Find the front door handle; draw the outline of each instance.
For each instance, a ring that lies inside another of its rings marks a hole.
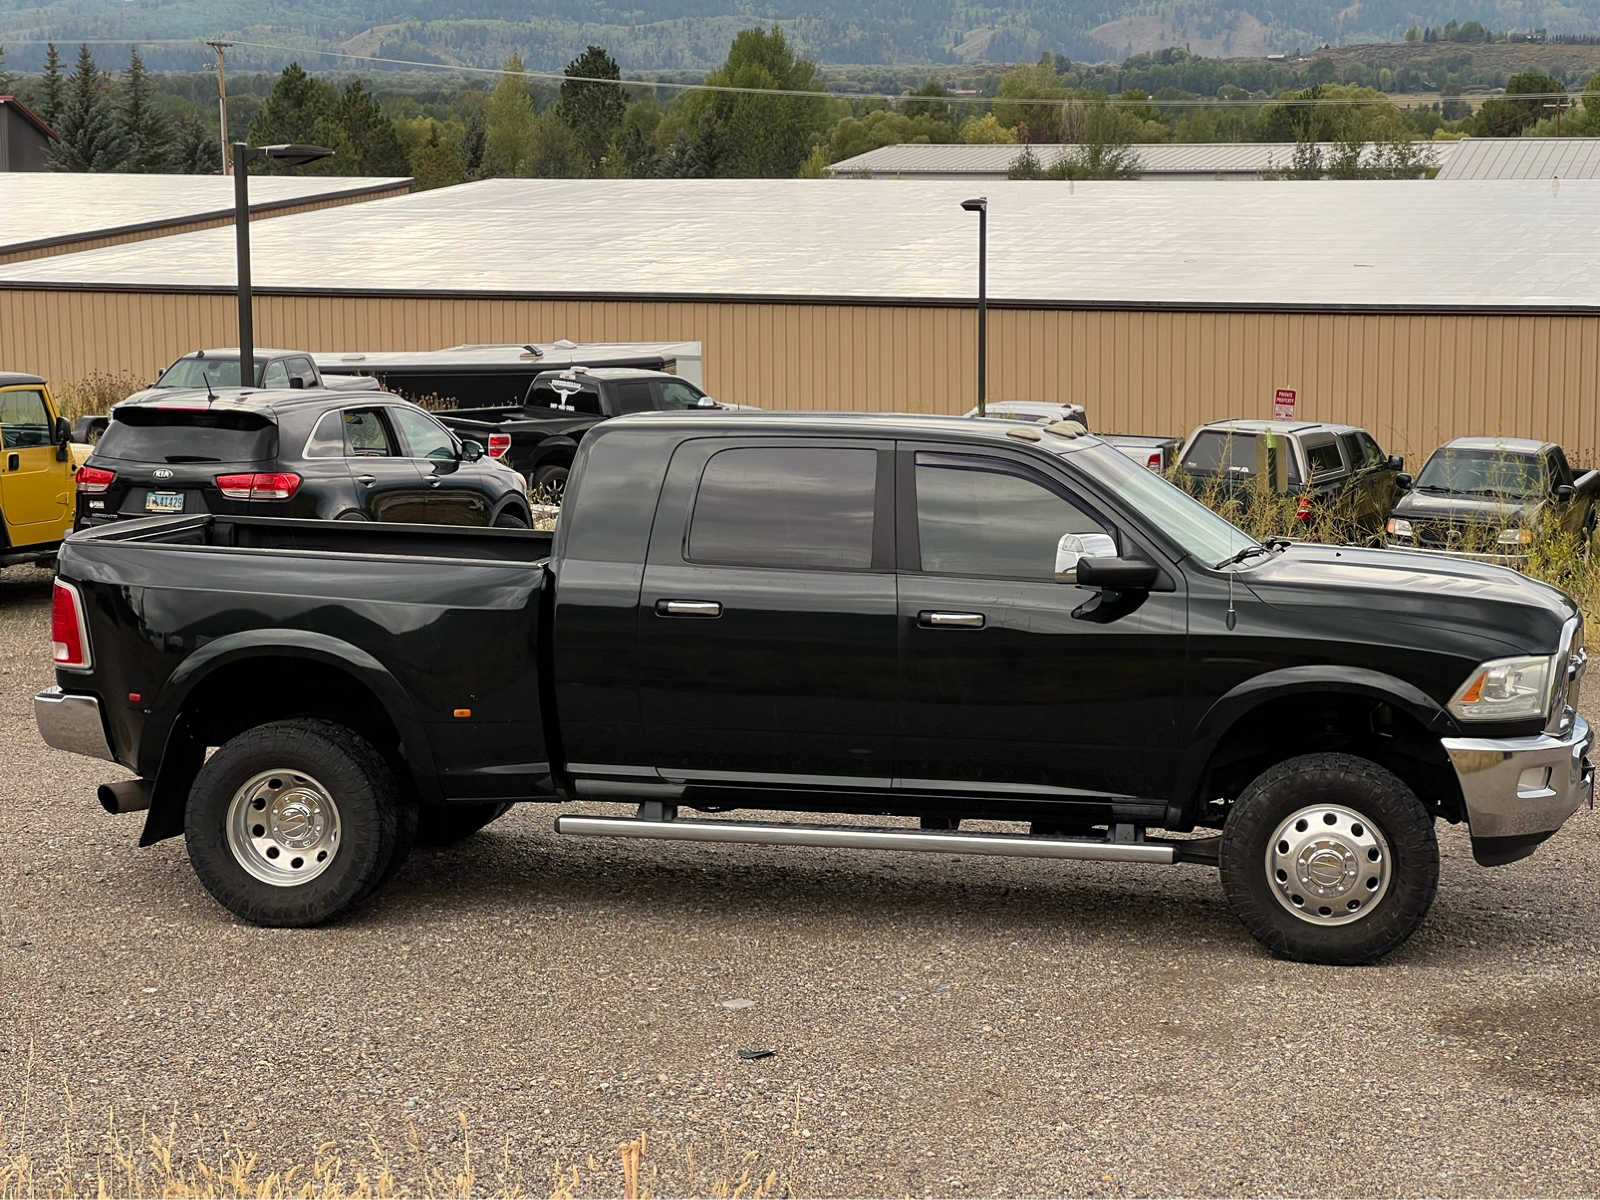
[[[376,481],[376,477],[372,475],[357,475],[356,481],[365,487],[372,487]]]
[[[719,602],[688,600],[658,600],[655,606],[656,614],[664,616],[712,619],[720,617],[723,608]]]
[[[18,454],[13,453],[8,455],[7,466],[8,471],[15,472],[20,470],[20,458]]]
[[[918,614],[918,625],[929,628],[969,628],[976,629],[983,628],[985,624],[985,615],[980,613],[937,611],[924,610]]]

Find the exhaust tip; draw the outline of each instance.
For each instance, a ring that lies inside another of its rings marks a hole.
[[[101,785],[97,790],[97,798],[105,811],[112,814],[122,814],[149,809],[151,802],[151,789],[148,780],[135,779]]]

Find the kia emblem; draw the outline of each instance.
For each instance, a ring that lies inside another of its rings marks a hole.
[[[160,468],[153,471],[154,478],[164,480],[173,478],[174,472],[170,469],[164,468]]]

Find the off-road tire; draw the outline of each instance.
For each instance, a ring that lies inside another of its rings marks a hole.
[[[482,804],[425,805],[421,810],[416,840],[418,845],[437,847],[448,846],[469,838],[510,810],[511,803],[488,803]]]
[[[202,767],[191,789],[185,815],[185,838],[190,860],[203,885],[220,904],[242,919],[257,925],[279,927],[315,926],[341,916],[365,900],[396,870],[410,849],[417,827],[417,808],[400,800],[401,792],[387,761],[370,743],[346,727],[322,719],[302,718],[268,723],[242,733],[218,748]],[[338,809],[340,840],[329,867],[307,883],[285,887],[264,882],[246,871],[230,848],[227,832],[228,813],[236,792],[257,773],[283,769],[303,771],[324,785]]]
[[[551,464],[539,468],[533,477],[532,490],[535,495],[541,497],[543,503],[558,503],[563,498],[571,467],[564,464]]]
[[[1330,965],[1359,965],[1375,961],[1405,942],[1422,923],[1436,894],[1440,856],[1432,817],[1408,786],[1390,771],[1367,759],[1344,753],[1315,753],[1290,759],[1266,770],[1245,788],[1233,805],[1224,825],[1219,863],[1222,882],[1230,907],[1246,928],[1276,956],[1295,960]],[[1290,911],[1275,895],[1266,860],[1270,842],[1281,823],[1302,808],[1321,804],[1336,805],[1356,812],[1387,841],[1391,858],[1387,892],[1356,920],[1342,925],[1314,924]]]

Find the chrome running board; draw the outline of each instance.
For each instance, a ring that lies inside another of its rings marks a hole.
[[[593,817],[565,814],[555,818],[555,832],[565,835],[727,843],[973,854],[978,855],[1172,864],[1175,860],[1175,843],[1152,841],[1117,842],[1106,840],[1080,840],[1038,836],[929,831],[907,829],[744,822]]]

